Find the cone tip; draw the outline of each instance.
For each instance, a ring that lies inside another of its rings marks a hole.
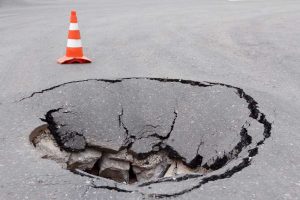
[[[76,15],[76,10],[71,10],[71,15]]]

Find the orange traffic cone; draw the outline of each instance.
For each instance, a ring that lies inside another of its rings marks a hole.
[[[91,63],[91,60],[83,55],[83,49],[82,47],[80,33],[77,21],[76,11],[72,10],[71,13],[70,19],[70,23],[68,37],[67,45],[66,50],[66,55],[58,59],[58,63],[63,64],[83,63]]]

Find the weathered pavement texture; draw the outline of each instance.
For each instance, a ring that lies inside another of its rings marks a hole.
[[[89,1],[89,3],[64,1],[11,1],[5,0],[0,2],[0,84],[0,199],[153,199],[137,192],[131,192],[128,188],[113,186],[108,180],[107,187],[92,178],[76,175],[62,168],[51,160],[41,159],[30,143],[28,137],[33,130],[41,124],[40,118],[46,110],[36,109],[44,106],[45,102],[35,101],[31,94],[72,81],[91,79],[114,79],[124,77],[164,77],[223,83],[241,88],[258,102],[259,108],[272,124],[272,136],[258,149],[259,153],[251,161],[251,165],[228,178],[210,181],[195,189],[173,198],[182,199],[299,199],[300,187],[300,147],[299,143],[300,77],[299,64],[300,22],[300,1],[224,1],[220,0],[206,1],[133,1]],[[69,13],[72,8],[77,10],[85,53],[95,62],[89,65],[73,65],[63,66],[55,64],[55,59],[63,55],[65,47]],[[188,185],[200,185],[196,178],[180,182],[168,182],[168,187],[157,184],[150,189],[165,192],[166,187],[175,189],[170,194]],[[29,98],[19,102],[24,96]],[[75,89],[73,95],[79,95]],[[48,92],[41,92],[41,96]]]

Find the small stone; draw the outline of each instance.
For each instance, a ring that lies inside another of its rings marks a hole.
[[[144,170],[138,167],[133,167],[133,172],[135,173],[137,180],[137,181],[141,181],[148,180],[153,177],[154,173],[155,173],[155,169]]]
[[[108,155],[104,155],[100,164],[100,166],[99,175],[106,178],[109,178],[118,182],[124,182],[128,183],[129,181],[129,175],[130,163],[126,161],[110,159]]]
[[[133,167],[133,171],[136,175],[138,181],[142,181],[151,179],[155,178],[159,178],[163,176],[168,167],[170,162],[168,158],[162,154],[154,154],[147,157],[147,158],[142,160],[134,159],[134,161],[132,165]]]
[[[144,154],[149,154],[154,151],[159,151],[159,147],[157,146],[155,146],[161,142],[161,139],[153,137],[148,137],[150,138],[142,138],[138,140],[133,143],[129,151],[135,155]]]
[[[72,153],[68,162],[68,168],[73,169],[82,169],[80,170],[92,169],[96,162],[101,158],[102,154],[101,152],[96,150],[90,149],[86,149],[85,151],[77,153]]]
[[[195,173],[195,170],[192,169],[183,164],[181,161],[177,162],[176,165],[177,167],[176,174],[180,175],[181,174],[191,174]]]
[[[132,155],[128,153],[126,149],[123,150],[119,152],[114,154],[112,153],[108,153],[106,154],[107,158],[112,159],[110,160],[123,161],[133,162],[133,157]]]
[[[173,162],[168,169],[164,176],[165,177],[171,177],[176,175],[177,170],[176,161],[173,161]]]
[[[63,144],[63,147],[68,151],[81,151],[85,149],[86,147],[86,142],[84,136],[76,132],[71,132],[62,140]]]
[[[144,159],[140,159],[134,158],[132,165],[143,169],[150,169],[154,167],[158,164],[163,161],[163,155],[161,154],[153,154],[151,155],[150,155],[146,158]]]
[[[139,167],[137,170],[137,167],[133,167],[133,170],[135,173],[138,181],[147,181],[145,180],[160,178],[164,176],[164,174],[168,168],[168,165],[164,162],[162,162],[154,168],[147,170],[141,170]]]

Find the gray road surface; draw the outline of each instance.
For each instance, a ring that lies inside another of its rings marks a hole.
[[[31,0],[0,0],[0,7],[0,178],[0,199],[152,199],[140,194],[90,187],[91,181],[88,177],[77,176],[66,170],[61,169],[55,162],[41,159],[27,138],[33,129],[41,124],[41,113],[35,110],[33,106],[17,101],[35,92],[67,82],[92,78],[104,78],[111,79],[123,77],[159,77],[180,78],[201,81],[221,82],[242,88],[259,102],[260,110],[266,114],[269,121],[273,122],[272,137],[259,149],[259,153],[253,160],[251,165],[230,178],[209,182],[201,187],[173,198],[183,199],[300,199],[300,138],[299,134],[300,104],[300,2],[296,0],[245,0],[241,1],[209,0],[198,1],[194,0],[158,0],[146,1],[96,0],[86,1],[49,0],[45,1]],[[68,25],[69,12],[73,8],[77,10],[85,54],[95,62],[89,65],[58,65],[55,60],[64,54]]]

